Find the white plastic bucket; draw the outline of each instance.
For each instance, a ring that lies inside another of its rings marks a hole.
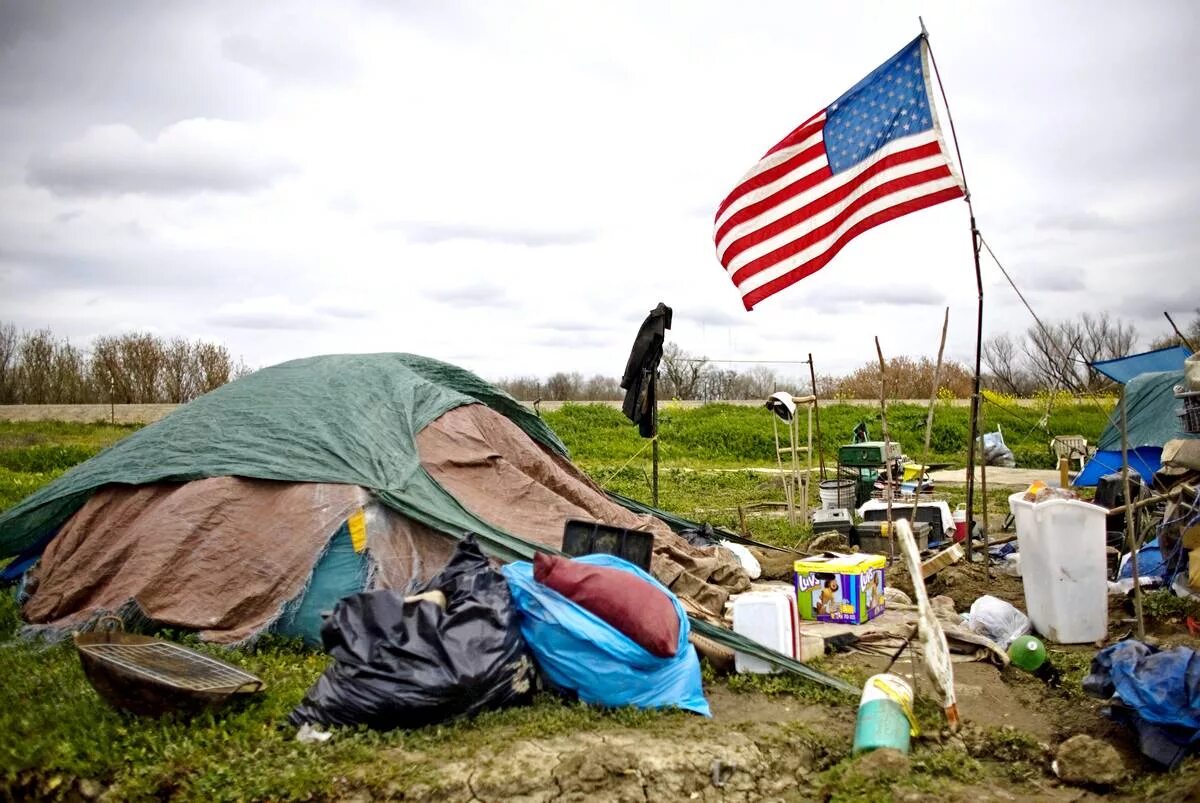
[[[1090,643],[1107,636],[1107,598],[1105,508],[1076,500],[1051,499],[1034,504],[1024,500],[1021,492],[1008,498],[1016,526],[1026,609],[1035,629],[1046,638],[1059,643]]]
[[[799,637],[795,594],[790,591],[778,591],[750,592],[736,596],[732,602],[733,624],[734,631],[789,657],[797,658]],[[735,652],[735,670],[740,673],[746,672],[764,674],[779,671],[775,666],[761,659],[739,652]]]
[[[850,478],[845,480],[824,480],[819,483],[818,490],[823,509],[854,508],[856,493],[856,482]]]

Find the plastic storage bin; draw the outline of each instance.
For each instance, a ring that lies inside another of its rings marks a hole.
[[[794,593],[788,590],[743,593],[733,599],[732,606],[734,631],[787,656],[795,658],[799,656],[799,626]],[[761,659],[735,651],[735,670],[740,673],[744,672],[766,674],[778,671],[773,665]]]
[[[1008,497],[1016,526],[1026,611],[1038,633],[1053,641],[1061,643],[1088,643],[1104,638],[1107,633],[1107,596],[1105,508],[1076,500],[1052,499],[1035,504],[1024,500],[1022,492]]]
[[[854,541],[863,553],[879,554],[887,556],[892,554],[892,538],[894,533],[888,531],[887,521],[865,521],[854,526],[855,537]],[[927,550],[930,537],[931,526],[924,522],[918,522],[912,525],[914,538],[919,552]],[[898,543],[895,547],[895,554],[899,555],[901,549]]]
[[[849,509],[840,508],[838,509],[823,509],[814,511],[812,515],[812,530],[814,534],[836,531],[848,535],[852,527],[852,519]]]

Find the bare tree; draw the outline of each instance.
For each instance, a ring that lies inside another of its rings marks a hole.
[[[18,332],[15,325],[10,323],[0,323],[0,404],[13,403],[16,390],[16,369],[18,358],[19,339]]]
[[[708,362],[706,357],[696,357],[684,351],[675,342],[670,342],[665,345],[660,365],[663,378],[665,382],[659,396],[683,399],[697,399],[701,381],[705,373]]]
[[[198,370],[195,358],[194,347],[183,338],[175,338],[163,347],[162,387],[164,400],[169,402],[182,403],[190,400],[197,395]]]
[[[558,372],[548,378],[545,385],[545,398],[549,400],[571,401],[580,400],[581,396],[580,392],[583,382],[583,376],[577,372],[570,373]]]
[[[1024,366],[1024,355],[1018,343],[1009,334],[1005,333],[993,337],[984,342],[982,354],[983,361],[990,373],[991,383],[996,389],[1018,396],[1026,395],[1034,390],[1032,378]]]
[[[229,352],[223,345],[197,341],[193,349],[196,372],[196,387],[197,395],[209,392],[246,373],[246,367],[240,361],[235,365]]]

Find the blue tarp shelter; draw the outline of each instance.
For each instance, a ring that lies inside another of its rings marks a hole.
[[[1173,388],[1183,382],[1182,362],[1192,353],[1184,347],[1172,347],[1092,364],[1095,369],[1124,385],[1122,396],[1126,409],[1130,466],[1148,483],[1161,466],[1162,447],[1168,440],[1197,437],[1184,431],[1176,414],[1177,401]],[[1097,452],[1071,484],[1077,487],[1095,486],[1102,476],[1120,471],[1122,465],[1119,414],[1115,412],[1097,443]],[[1171,368],[1165,370],[1144,370],[1168,362]]]
[[[1091,363],[1091,367],[1105,376],[1123,385],[1141,374],[1154,372],[1177,371],[1182,367],[1184,360],[1193,353],[1185,346],[1173,346],[1152,351],[1119,358]]]

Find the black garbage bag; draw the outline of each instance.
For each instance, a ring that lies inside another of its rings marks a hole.
[[[334,660],[289,716],[292,725],[366,725],[374,729],[415,728],[500,707],[527,703],[532,696],[535,668],[519,629],[519,614],[512,604],[506,579],[489,564],[472,535],[463,540],[443,571],[414,593],[441,592],[445,598],[444,609],[437,598],[406,602],[406,594],[385,590],[355,594],[340,600],[321,628],[322,642]]]

